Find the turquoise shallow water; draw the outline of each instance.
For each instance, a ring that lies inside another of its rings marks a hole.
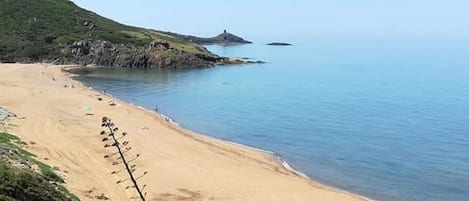
[[[76,78],[99,90],[103,90],[121,99],[152,109],[156,107],[186,128],[208,135],[276,152],[292,165],[314,179],[327,184],[378,200],[391,201],[467,201],[469,197],[469,49],[468,43],[422,42],[322,42],[283,47],[274,47],[257,44],[231,47],[209,46],[210,50],[222,55],[254,58],[269,62],[261,65],[235,66],[190,70],[102,70]]]

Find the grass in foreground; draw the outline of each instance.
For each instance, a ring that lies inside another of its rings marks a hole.
[[[63,179],[58,176],[50,166],[35,159],[35,155],[21,148],[21,146],[27,145],[27,143],[21,140],[16,136],[6,133],[0,133],[0,201],[12,201],[16,200],[27,201],[31,200],[40,201],[46,200],[57,201],[79,201],[79,198],[72,194],[63,186],[56,183],[64,183]],[[38,165],[41,174],[33,172],[30,168],[25,168],[33,165]]]

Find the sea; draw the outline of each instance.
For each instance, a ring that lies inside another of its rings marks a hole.
[[[261,43],[235,46],[205,46],[211,51],[220,55],[234,57],[247,57],[253,60],[263,60],[266,64],[237,65],[198,69],[144,70],[121,68],[102,68],[75,78],[98,90],[104,91],[118,98],[151,110],[156,109],[181,126],[202,134],[273,152],[292,167],[318,182],[379,201],[469,201],[469,43],[454,41],[320,41],[316,42],[300,42],[291,46],[269,46]]]

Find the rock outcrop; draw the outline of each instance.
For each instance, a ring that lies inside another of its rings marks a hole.
[[[291,46],[292,44],[281,42],[271,42],[273,43],[269,43],[266,45],[275,46]]]
[[[85,66],[89,65],[96,66],[116,66],[138,68],[175,68],[198,67],[209,67],[219,63],[223,63],[227,58],[217,56],[213,54],[191,53],[182,51],[172,47],[169,43],[160,41],[154,41],[146,46],[138,46],[126,44],[117,45],[103,40],[92,41],[86,40],[76,41],[62,52],[65,56],[58,59],[53,63],[66,64],[74,63]]]

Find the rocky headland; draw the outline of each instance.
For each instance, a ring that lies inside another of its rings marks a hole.
[[[146,45],[139,46],[130,44],[114,44],[107,41],[99,40],[95,41],[83,40],[72,43],[64,52],[66,56],[59,58],[51,63],[62,64],[76,64],[84,66],[113,66],[139,68],[179,68],[202,67],[210,67],[219,63],[223,63],[229,59],[212,54],[202,47],[198,47],[201,53],[192,53],[172,47],[170,43],[154,41]]]
[[[0,63],[27,63],[44,62],[58,64],[115,67],[150,68],[192,68],[209,67],[220,64],[230,64],[251,63],[240,60],[236,60],[216,55],[208,51],[202,44],[242,44],[250,42],[232,34],[225,32],[213,38],[203,38],[141,28],[124,25],[101,16],[93,12],[80,8],[72,2],[67,0],[16,0],[14,1],[1,1],[0,12],[0,49]]]
[[[172,35],[176,37],[179,37],[191,42],[202,45],[234,45],[251,44],[252,42],[244,39],[238,36],[228,32],[227,30],[224,30],[223,33],[218,34],[217,36],[205,38],[204,37],[200,37],[189,35],[185,35],[168,32],[165,33],[171,35]]]

